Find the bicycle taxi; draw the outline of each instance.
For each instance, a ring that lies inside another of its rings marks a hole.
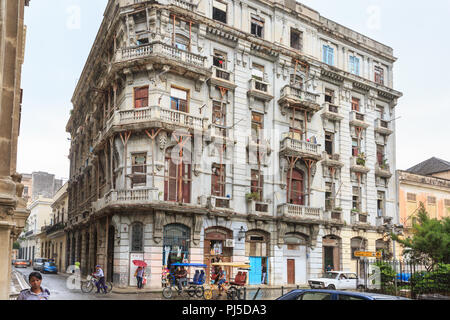
[[[237,267],[238,271],[233,281],[220,280],[215,278],[216,274],[211,273],[211,279],[210,286],[204,290],[204,297],[207,301],[213,299],[214,292],[217,292],[220,297],[222,289],[225,292],[228,300],[239,300],[244,298],[244,293],[243,291],[246,285],[248,274],[250,268],[249,264],[240,263],[224,262],[220,262],[216,263],[212,263],[211,265],[213,268],[226,269],[230,270]]]
[[[178,284],[176,280],[176,275],[171,271],[167,277],[166,285],[162,292],[164,298],[168,299],[172,298],[174,292],[177,292],[179,296],[186,292],[190,298],[196,297],[202,298],[204,294],[204,289],[203,285],[206,279],[205,269],[208,267],[204,264],[194,263],[174,263],[170,265],[172,270],[173,270],[179,267],[188,268],[188,275],[191,267],[196,269],[193,278],[189,280],[181,282],[181,290],[179,289]]]

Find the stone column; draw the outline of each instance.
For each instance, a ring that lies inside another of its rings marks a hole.
[[[87,268],[86,243],[86,234],[83,229],[81,232],[82,240],[80,246],[81,244],[81,249],[80,266],[82,274],[87,274]]]

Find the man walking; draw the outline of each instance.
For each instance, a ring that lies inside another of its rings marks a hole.
[[[97,278],[98,281],[96,283],[97,289],[97,293],[101,293],[100,292],[101,287],[106,295],[107,291],[107,290],[105,282],[105,278],[104,273],[100,265],[97,265],[96,268],[96,273],[93,274],[93,276]]]

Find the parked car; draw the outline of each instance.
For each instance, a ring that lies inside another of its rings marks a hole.
[[[407,298],[402,297],[385,295],[370,293],[355,292],[345,291],[327,290],[309,289],[298,289],[290,292],[285,295],[278,298],[275,300],[304,300],[308,301],[315,300],[355,300],[353,301],[362,300],[412,300]]]
[[[39,271],[43,271],[42,270],[44,263],[48,261],[48,259],[42,258],[38,258],[34,260],[33,265],[33,270]]]
[[[22,259],[18,259],[14,261],[14,267],[17,268],[27,268],[28,266],[28,260]]]
[[[56,266],[54,262],[44,262],[44,263],[41,270],[42,270],[42,273],[53,273],[57,274],[58,272],[57,266]]]
[[[317,278],[309,279],[308,283],[311,289],[325,289],[336,290],[348,289],[350,290],[363,289],[364,285],[358,283],[358,278],[356,274],[348,272],[340,271],[333,271],[329,272],[326,272],[321,278]]]

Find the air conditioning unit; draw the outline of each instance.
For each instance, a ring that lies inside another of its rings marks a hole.
[[[225,243],[225,247],[232,248],[234,248],[235,244],[235,240],[233,239],[226,239]]]

